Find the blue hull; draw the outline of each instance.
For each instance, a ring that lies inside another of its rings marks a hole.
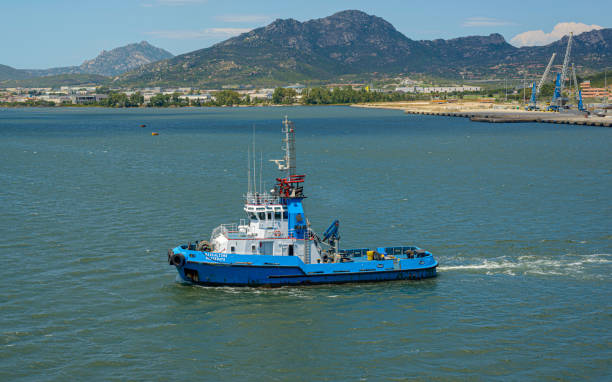
[[[374,282],[397,280],[417,280],[436,276],[437,263],[432,256],[427,258],[396,261],[391,260],[371,261],[358,261],[347,263],[323,264],[304,264],[297,257],[283,258],[268,256],[229,255],[232,257],[201,253],[185,253],[185,261],[176,266],[181,278],[186,282],[202,285],[217,286],[274,286]],[[278,261],[273,264],[271,260]]]
[[[180,277],[186,282],[208,286],[277,286],[300,285],[333,284],[367,282],[376,282],[398,280],[417,280],[436,276],[436,267],[416,270],[396,270],[353,273],[319,274],[306,275],[302,274],[296,274],[290,269],[259,269],[248,266],[234,266],[222,267],[215,265],[199,265],[191,269],[198,272],[196,277],[186,275],[184,268],[179,270]]]

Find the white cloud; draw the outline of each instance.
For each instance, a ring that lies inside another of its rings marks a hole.
[[[517,25],[513,22],[494,18],[482,17],[472,17],[465,20],[462,24],[463,27],[483,27],[500,26]]]
[[[263,23],[271,21],[272,17],[264,15],[251,14],[253,15],[223,15],[217,16],[214,18],[222,22],[233,23]]]
[[[200,3],[204,3],[208,1],[206,0],[157,0],[158,3],[162,5],[182,5]]]
[[[146,32],[149,35],[161,38],[172,39],[194,39],[223,37],[225,38],[235,36],[252,30],[248,28],[206,28],[208,29],[196,30],[165,30]]]
[[[522,46],[533,46],[546,45],[560,39],[571,32],[572,32],[576,35],[585,32],[598,29],[603,29],[603,27],[596,25],[590,25],[574,22],[564,22],[556,24],[550,34],[540,30],[534,30],[521,33],[512,38],[510,41],[513,45],[521,47]]]
[[[233,36],[248,32],[252,30],[252,28],[209,28],[205,30],[209,35],[214,36]]]
[[[194,4],[198,4],[205,3],[208,1],[206,0],[153,0],[152,2],[144,3],[139,4],[143,7],[152,7],[156,5],[163,6],[180,6]]]

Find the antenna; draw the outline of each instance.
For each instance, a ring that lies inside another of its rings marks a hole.
[[[296,170],[295,155],[295,132],[293,122],[289,121],[287,116],[285,116],[285,120],[283,122],[283,132],[285,133],[285,137],[283,141],[285,143],[284,152],[285,150],[284,166],[283,170],[286,170],[289,177],[295,174]]]
[[[295,132],[293,122],[289,121],[286,115],[285,118],[282,122],[282,133],[285,135],[282,141],[284,146],[282,148],[285,154],[283,159],[271,159],[270,161],[274,162],[278,166],[278,170],[282,171],[286,171],[288,177],[295,175]]]
[[[260,171],[259,175],[260,179],[260,192],[265,192],[265,189],[263,189],[262,177],[263,167],[263,154],[264,153],[260,152]]]
[[[248,189],[247,193],[250,194],[252,190],[251,177],[251,166],[250,164],[251,160],[250,147],[247,146],[248,150],[247,158],[248,178]]]
[[[255,126],[253,123],[253,134],[252,139],[253,149],[252,154],[253,152],[253,180],[254,192],[257,193],[257,183],[256,179],[257,179],[256,173],[255,144]]]

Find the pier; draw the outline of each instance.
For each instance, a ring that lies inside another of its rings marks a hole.
[[[404,113],[411,114],[415,114],[441,116],[458,117],[468,118],[472,121],[476,122],[499,123],[526,123],[530,122],[580,125],[606,127],[612,127],[612,118],[592,116],[585,117],[584,115],[579,114],[540,112],[505,112],[483,111],[461,112],[439,111],[422,111],[406,109]]]
[[[545,123],[578,125],[602,127],[612,127],[612,116],[600,117],[592,114],[587,116],[583,113],[569,111],[565,112],[527,111],[520,109],[515,105],[483,105],[475,103],[450,103],[443,105],[427,102],[390,102],[386,103],[356,104],[352,107],[390,109],[403,111],[407,114],[469,118],[472,122],[501,123]]]

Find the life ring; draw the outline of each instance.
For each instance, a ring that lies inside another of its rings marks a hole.
[[[275,237],[279,237],[281,236],[281,232],[279,230],[275,230],[273,233],[273,234]]]

